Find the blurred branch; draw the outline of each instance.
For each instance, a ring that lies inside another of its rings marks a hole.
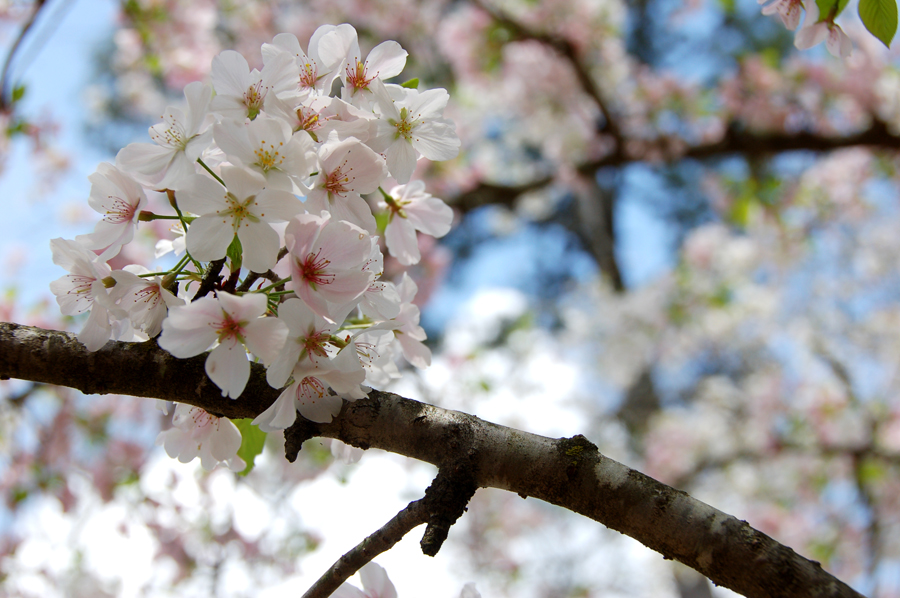
[[[867,147],[890,150],[900,150],[900,136],[891,132],[885,123],[875,119],[870,127],[860,132],[844,136],[826,136],[808,132],[786,133],[755,133],[743,130],[734,122],[730,125],[721,139],[711,143],[686,147],[679,139],[661,138],[644,142],[641,154],[610,154],[599,159],[575,165],[575,169],[582,175],[593,176],[602,168],[621,166],[634,163],[674,162],[684,159],[708,160],[737,154],[752,158],[762,158],[786,152],[797,151],[826,152],[849,147]],[[483,183],[449,200],[459,211],[466,212],[488,204],[514,206],[519,197],[525,193],[543,188],[555,181],[553,177],[543,177],[521,185],[503,186],[490,183]],[[648,154],[662,157],[652,160],[647,158]]]
[[[474,5],[490,15],[497,22],[505,27],[514,34],[516,40],[533,40],[546,45],[553,49],[570,63],[579,82],[585,93],[594,100],[604,120],[602,132],[609,133],[615,140],[615,154],[621,154],[623,138],[617,123],[612,117],[603,98],[603,94],[590,74],[588,69],[578,55],[576,50],[572,43],[563,37],[536,31],[513,19],[498,9],[489,6],[481,0],[470,0]]]
[[[34,10],[22,27],[19,34],[8,52],[0,77],[0,111],[8,111],[13,103],[12,94],[10,90],[11,68],[12,63],[22,44],[25,38],[37,19],[38,15],[44,7],[46,0],[35,0]]]
[[[719,584],[752,598],[832,596],[860,597],[858,593],[823,570],[819,564],[804,558],[743,522],[604,456],[584,436],[551,439],[487,422],[471,415],[420,403],[389,393],[372,390],[366,399],[345,403],[340,414],[327,424],[306,423],[315,435],[337,439],[362,449],[377,448],[437,465],[439,469],[467,463],[474,487],[493,487],[536,498],[569,509],[626,534],[668,558],[683,562]],[[202,408],[213,414],[233,418],[256,417],[274,402],[280,391],[267,386],[263,365],[251,364],[251,378],[238,401],[225,397],[204,373],[205,354],[189,359],[176,359],[153,342],[137,343],[109,342],[98,352],[88,352],[73,334],[0,322],[0,379],[16,378],[71,387],[86,393],[118,393],[182,402]]]

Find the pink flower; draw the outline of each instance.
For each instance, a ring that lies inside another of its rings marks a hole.
[[[173,419],[173,428],[160,432],[156,440],[156,445],[163,445],[168,455],[184,463],[190,462],[198,455],[201,459],[201,464],[204,469],[211,470],[219,463],[224,463],[233,471],[242,471],[246,466],[245,462],[237,456],[242,440],[240,431],[230,420],[213,416],[201,409],[183,403],[177,405]]]
[[[819,21],[819,11],[815,0],[810,0],[805,3],[806,15],[803,26],[797,32],[795,36],[795,47],[801,50],[809,49],[824,41],[829,52],[835,57],[846,58],[852,53],[852,43],[847,35],[842,31],[841,27],[833,22],[833,17]]]
[[[213,59],[210,74],[216,94],[210,105],[211,110],[227,118],[243,119],[248,118],[253,121],[264,108],[268,97],[289,93],[297,89],[299,77],[294,68],[293,57],[286,53],[279,53],[266,63],[261,72],[256,69],[251,71],[246,59],[236,51],[225,50]]]
[[[92,185],[88,202],[94,210],[104,215],[103,219],[96,225],[93,233],[77,236],[75,240],[93,250],[105,249],[100,259],[109,259],[115,256],[123,246],[132,240],[140,211],[147,203],[147,198],[143,188],[128,175],[109,163],[101,163],[96,172],[89,177]]]
[[[292,57],[299,76],[298,88],[295,92],[301,94],[329,95],[332,84],[342,70],[352,40],[356,39],[355,29],[347,24],[337,25],[321,25],[313,34],[310,40],[307,53],[303,52],[298,39],[293,34],[281,33],[275,36],[272,44],[262,44],[263,59],[266,64],[280,53],[286,53]]]
[[[163,321],[167,315],[169,307],[184,305],[184,300],[175,296],[162,286],[162,282],[159,276],[147,277],[141,277],[137,274],[146,274],[148,270],[140,266],[126,266],[126,270],[114,270],[110,276],[117,282],[110,293],[110,300],[115,302],[118,307],[127,312],[129,319],[134,327],[143,331],[151,338],[156,336],[160,333]]]
[[[404,272],[401,282],[397,287],[402,302],[399,315],[394,319],[396,326],[394,333],[399,344],[404,357],[414,366],[421,369],[427,368],[431,363],[431,350],[421,342],[427,338],[423,328],[419,325],[420,315],[419,308],[412,303],[417,291],[417,286],[410,276]]]
[[[265,117],[259,117],[252,121],[246,122],[227,120],[214,126],[214,140],[232,163],[241,165],[265,177],[267,188],[287,191],[305,193],[306,189],[304,182],[315,167],[315,153],[312,140],[309,135],[294,135],[290,128],[283,120]]]
[[[801,10],[803,9],[803,0],[774,0],[774,1],[762,7],[762,15],[767,15],[778,14],[786,28],[792,31],[796,29],[799,24]],[[758,0],[758,4],[765,4],[766,0]],[[816,0],[809,0],[813,2]]]
[[[290,252],[291,280],[288,286],[318,315],[336,322],[335,314],[340,312],[342,307],[357,300],[368,288],[374,277],[373,273],[362,269],[371,252],[371,242],[369,234],[359,227],[344,221],[335,221],[327,212],[322,215],[302,214],[291,220],[285,231],[285,243]]]
[[[384,84],[371,86],[381,116],[376,122],[375,136],[366,142],[372,149],[384,155],[391,175],[401,184],[409,182],[419,157],[440,161],[453,159],[459,153],[460,141],[456,134],[454,124],[441,116],[450,96],[445,89],[434,89],[423,92],[392,85],[390,93]],[[401,99],[394,99],[391,92],[395,93]]]
[[[318,152],[319,160],[318,174],[305,202],[307,210],[312,213],[319,213],[323,210],[330,212],[335,220],[345,220],[373,233],[378,229],[369,204],[361,196],[375,191],[388,174],[384,159],[357,139],[351,137],[340,141],[337,133],[332,130],[326,142],[321,145]]]

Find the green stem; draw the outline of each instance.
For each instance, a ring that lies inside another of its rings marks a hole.
[[[209,166],[205,164],[202,159],[198,157],[197,162],[214,178],[220,183],[223,187],[226,186],[224,182]]]
[[[273,289],[287,282],[291,281],[291,277],[287,277],[287,278],[279,280],[272,284],[261,288],[252,292],[259,293],[267,293],[271,289]],[[292,292],[294,291],[277,291],[270,294],[285,293]]]

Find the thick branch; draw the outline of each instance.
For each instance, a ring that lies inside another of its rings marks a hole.
[[[604,456],[586,438],[552,439],[497,425],[463,413],[443,409],[374,390],[367,399],[345,404],[341,414],[328,424],[313,424],[321,436],[336,438],[360,448],[379,448],[444,467],[470,461],[476,487],[498,488],[541,499],[589,517],[699,571],[716,583],[750,597],[793,596],[801,597],[860,596],[849,587],[824,571],[818,563],[808,560],[737,519]],[[204,356],[177,361],[153,343],[109,343],[97,353],[88,353],[72,334],[6,323],[0,325],[0,378],[15,378],[73,387],[88,393],[119,393],[184,402],[230,417],[254,417],[275,401],[278,391],[267,386],[262,368],[254,367],[248,387],[238,400],[225,399],[203,373]]]

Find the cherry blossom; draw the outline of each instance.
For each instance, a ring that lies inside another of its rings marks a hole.
[[[460,143],[451,120],[443,118],[443,111],[449,99],[449,94],[443,89],[434,89],[423,92],[394,86],[392,90],[403,98],[395,101],[385,85],[371,85],[380,115],[376,123],[375,135],[366,143],[374,150],[384,155],[391,175],[401,184],[409,182],[420,155],[431,160],[450,160],[458,154]]]
[[[233,471],[242,471],[247,465],[237,454],[242,442],[240,431],[230,420],[213,416],[205,411],[180,402],[175,409],[172,428],[160,432],[155,443],[164,447],[167,454],[183,463],[187,463],[199,456],[203,469],[210,470],[222,462]]]
[[[351,40],[356,40],[356,33],[352,26],[345,24],[336,26],[330,25],[320,26],[313,34],[309,42],[308,53],[304,53],[297,38],[293,34],[283,33],[276,35],[271,44],[263,44],[262,49],[263,60],[266,64],[280,53],[286,53],[292,56],[299,75],[298,90],[304,94],[328,95],[336,78],[340,75],[351,47]],[[323,58],[320,53],[320,46],[327,58]]]
[[[803,50],[813,47],[824,41],[829,52],[834,56],[840,58],[846,58],[852,53],[852,43],[841,27],[833,22],[833,17],[820,20],[817,2],[809,0],[805,4],[806,14],[803,25],[795,34],[795,45],[798,49]]]
[[[132,240],[140,211],[147,205],[147,197],[142,187],[129,176],[111,164],[101,162],[96,172],[89,177],[92,186],[88,202],[94,210],[104,215],[103,219],[96,225],[93,233],[77,236],[75,240],[94,250],[105,249],[100,255],[101,259],[108,259],[116,255],[124,244],[128,243]]]
[[[57,238],[50,242],[53,262],[71,273],[50,283],[50,287],[64,315],[75,315],[90,310],[90,315],[82,330],[78,334],[78,338],[89,351],[96,351],[109,341],[113,332],[112,320],[125,315],[110,300],[106,284],[114,282],[110,277],[111,271],[108,264],[78,242]]]
[[[274,318],[263,318],[267,308],[266,296],[258,294],[239,296],[222,293],[215,297],[203,297],[187,305],[170,308],[158,344],[177,358],[188,358],[199,354],[216,345],[207,358],[205,369],[210,378],[222,391],[222,395],[236,398],[242,393],[250,376],[250,366],[247,358],[246,349],[257,356],[266,364],[271,363],[284,343],[287,331],[283,323]]]
[[[238,167],[224,166],[221,175],[226,187],[203,175],[196,175],[188,179],[177,195],[180,207],[201,216],[191,223],[186,234],[186,246],[189,253],[196,259],[207,261],[224,258],[236,234],[242,245],[244,265],[252,271],[263,272],[275,266],[279,243],[279,236],[269,223],[286,221],[302,210],[302,204],[294,195],[282,190],[266,188],[266,182],[262,175]]]
[[[187,103],[186,113],[175,107],[167,107],[162,122],[150,128],[150,137],[156,144],[133,143],[120,150],[116,158],[116,167],[133,175],[142,185],[159,189],[173,187],[177,181],[196,172],[195,163],[207,146],[212,133],[211,129],[212,117],[208,114],[213,91],[210,86],[195,82],[185,86],[184,92]]]
[[[302,214],[291,220],[285,231],[285,242],[290,252],[291,280],[289,286],[317,315],[334,320],[332,314],[342,311],[343,306],[358,299],[368,288],[375,276],[362,268],[371,253],[371,243],[368,233],[357,226],[345,221],[335,221],[327,212],[319,216],[312,214]]]
[[[280,306],[278,318],[286,325],[288,330],[286,343],[267,370],[267,381],[274,388],[281,388],[291,375],[302,377],[307,373],[311,374],[330,369],[329,360],[338,350],[332,342],[332,335],[336,332],[339,325],[316,314],[302,301],[291,298]],[[343,322],[344,317],[335,313],[336,320]]]
[[[419,325],[420,315],[419,308],[412,303],[418,289],[416,284],[408,274],[404,272],[403,277],[397,288],[402,302],[400,312],[395,321],[397,326],[394,332],[404,357],[414,366],[421,369],[427,368],[431,363],[431,350],[421,342],[427,338],[424,329]]]
[[[337,132],[332,131],[327,140],[320,146],[318,151],[319,163],[318,174],[314,180],[312,189],[307,195],[305,206],[310,213],[319,213],[324,210],[329,211],[336,220],[344,220],[375,234],[377,230],[376,222],[369,205],[361,196],[375,191],[388,174],[385,162],[379,155],[355,138],[339,139]]]
[[[333,598],[397,598],[397,593],[385,570],[379,565],[373,562],[369,562],[358,571],[362,581],[363,591],[345,582],[332,595]]]
[[[251,70],[247,61],[240,53],[232,50],[226,50],[213,59],[210,74],[216,94],[211,103],[210,109],[226,118],[243,119],[248,118],[253,121],[263,109],[270,93],[274,96],[297,90],[299,77],[293,66],[293,57],[286,53],[275,54],[264,67],[262,71]]]
[[[379,202],[379,207],[389,211],[389,219],[385,232],[385,240],[391,254],[396,257],[401,264],[408,265],[418,263],[420,259],[416,230],[438,238],[444,236],[450,230],[453,218],[453,210],[439,199],[426,192],[424,182],[418,180],[405,185],[394,187],[388,196]]]
[[[163,321],[168,313],[168,308],[185,304],[184,299],[177,297],[164,287],[162,277],[141,277],[137,275],[150,273],[146,268],[139,266],[126,266],[126,269],[113,271],[110,276],[117,282],[109,294],[110,300],[127,313],[129,319],[134,327],[141,330],[150,338],[157,336],[161,330]]]
[[[232,163],[244,166],[264,176],[267,188],[287,191],[305,193],[306,188],[303,183],[315,166],[315,155],[311,138],[307,135],[294,135],[288,125],[282,120],[260,116],[253,121],[245,122],[226,120],[214,126],[214,138],[216,142]]]
[[[767,0],[758,0],[759,4],[764,5],[762,9],[762,14],[767,15],[778,14],[786,28],[792,31],[796,29],[799,24],[801,11],[804,6],[803,0],[774,0],[766,5]]]
[[[358,107],[364,108],[369,106],[375,85],[400,74],[405,66],[408,53],[395,41],[384,41],[373,49],[363,61],[356,32],[346,30],[340,33],[352,35],[349,40],[345,40],[349,49],[345,56],[346,69],[340,74],[344,85],[340,97]],[[322,48],[322,52],[333,61],[344,44],[336,43],[328,48]]]

